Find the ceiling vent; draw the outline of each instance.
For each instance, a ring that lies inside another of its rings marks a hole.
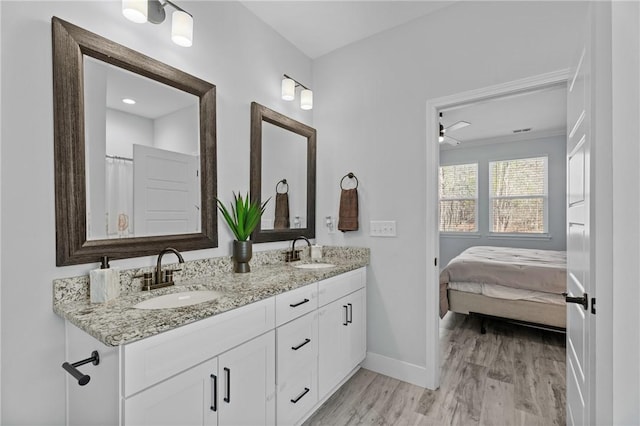
[[[522,128],[524,129],[519,129],[513,130],[514,135],[515,134],[520,133],[529,132],[533,129],[531,128]]]

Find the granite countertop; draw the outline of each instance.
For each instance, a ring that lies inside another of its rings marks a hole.
[[[74,301],[74,297],[61,299],[54,295],[54,312],[105,344],[111,346],[123,345],[148,337],[255,302],[337,275],[365,266],[369,263],[369,253],[365,248],[364,255],[346,256],[337,255],[322,259],[337,266],[319,269],[303,269],[295,268],[290,264],[281,262],[268,264],[252,265],[250,273],[239,274],[228,271],[212,271],[212,275],[190,278],[170,287],[149,291],[138,291],[122,294],[117,298],[103,304],[92,304],[86,296]],[[224,295],[211,301],[185,307],[147,310],[137,309],[132,306],[142,301],[161,295],[192,290],[216,290]]]

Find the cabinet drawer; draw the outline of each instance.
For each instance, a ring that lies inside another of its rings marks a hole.
[[[312,409],[316,404],[318,400],[317,385],[317,369],[315,366],[297,372],[278,386],[277,405],[277,425],[293,425],[298,423],[302,417]]]
[[[276,327],[285,323],[314,310],[318,308],[317,291],[317,283],[313,283],[305,286],[298,289],[283,293],[276,296]]]
[[[172,330],[123,346],[124,376],[124,396],[126,397],[219,354],[274,328],[275,322],[275,314],[274,297],[251,304]]]
[[[319,307],[336,300],[361,288],[365,287],[366,279],[366,272],[365,267],[318,282],[318,293]]]
[[[315,311],[280,327],[277,330],[277,383],[281,383],[285,378],[290,376],[298,370],[307,368],[311,366],[316,366],[318,353],[318,313]]]

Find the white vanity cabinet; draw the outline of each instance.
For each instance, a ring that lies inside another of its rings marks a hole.
[[[69,394],[68,425],[108,424],[133,425],[275,425],[275,310],[274,297],[242,307],[116,348],[105,346],[71,324],[67,323],[67,358],[73,359],[97,349],[102,359],[98,366],[84,366],[79,369],[92,377],[88,385],[81,387],[67,374],[67,387]]]
[[[275,425],[275,396],[274,391],[275,371],[273,367],[275,360],[274,332],[272,331],[239,346],[215,358],[205,362],[124,400],[124,424],[152,426],[167,425],[199,426],[232,425]]]
[[[334,389],[366,356],[366,295],[364,270],[358,270],[320,282],[319,292],[321,305],[318,311],[319,317],[319,394],[321,398]]]
[[[314,283],[143,339],[116,347],[106,346],[72,324],[66,321],[66,360],[86,359],[94,349],[100,353],[100,365],[85,364],[78,369],[92,377],[89,384],[81,387],[70,375],[65,374],[68,398],[67,425],[95,425],[189,425],[298,425],[312,414],[366,357],[366,276],[365,267]]]

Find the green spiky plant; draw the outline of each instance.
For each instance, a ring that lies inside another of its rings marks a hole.
[[[236,195],[234,191],[234,203],[231,204],[231,213],[226,207],[217,197],[216,199],[219,211],[221,212],[229,227],[238,241],[246,241],[255,228],[258,224],[268,202],[270,198],[265,201],[262,205],[250,201],[250,197],[248,193],[244,199],[240,192]]]

